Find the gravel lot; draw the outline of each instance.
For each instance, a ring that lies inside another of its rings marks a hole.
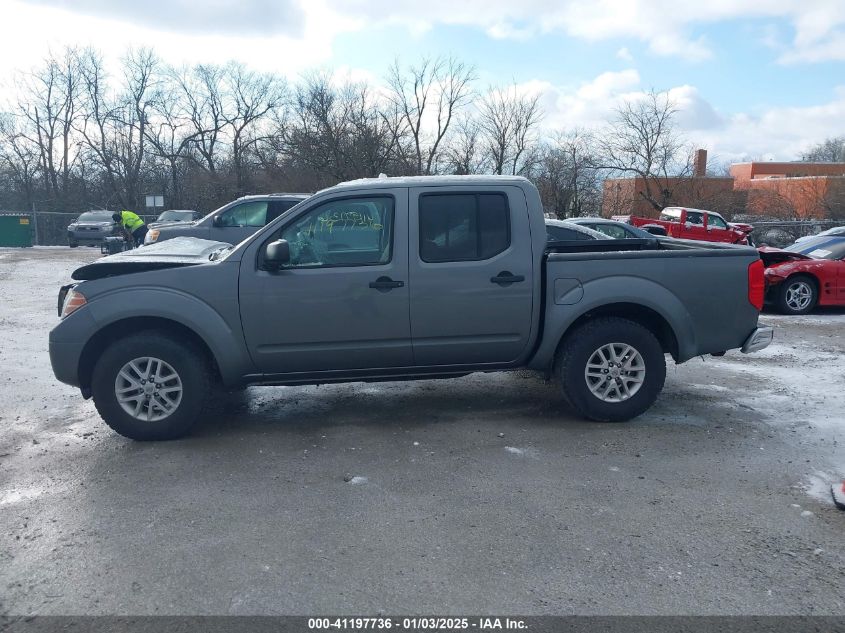
[[[0,392],[0,614],[300,614],[335,613],[702,614],[845,614],[845,515],[831,504],[828,485],[845,474],[845,310],[820,312],[806,317],[763,316],[776,330],[776,343],[762,353],[695,360],[669,369],[664,393],[653,410],[628,425],[586,423],[567,411],[555,386],[529,374],[476,375],[449,381],[249,389],[245,398],[224,404],[192,438],[169,443],[139,444],[113,434],[74,389],[54,381],[47,356],[47,333],[55,323],[56,291],[76,266],[99,255],[93,249],[38,248],[22,250],[0,249],[0,326],[2,330]]]

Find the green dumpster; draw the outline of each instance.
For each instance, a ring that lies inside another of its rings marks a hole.
[[[0,247],[32,247],[32,228],[30,215],[25,214],[0,214]]]

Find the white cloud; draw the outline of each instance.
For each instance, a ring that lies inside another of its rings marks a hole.
[[[653,53],[698,61],[711,57],[714,51],[707,39],[695,30],[718,22],[741,19],[785,19],[794,31],[793,42],[783,43],[785,50],[781,60],[785,62],[833,60],[845,60],[845,2],[838,0],[711,0],[705,2],[679,2],[675,0],[564,0],[551,3],[546,0],[461,0],[427,0],[422,11],[417,0],[332,0],[331,5],[338,13],[351,16],[366,17],[367,23],[391,22],[402,24],[425,22],[431,26],[438,24],[474,26],[497,38],[525,39],[540,33],[560,32],[589,41],[630,38],[646,43]]]
[[[622,47],[616,53],[617,58],[630,63],[634,61],[633,55],[632,55],[627,47]]]
[[[845,86],[838,88],[833,99],[822,105],[802,107],[770,107],[758,113],[723,113],[714,108],[693,85],[680,85],[666,91],[677,110],[676,120],[677,129],[690,144],[707,149],[721,160],[734,162],[752,157],[764,159],[795,160],[811,146],[832,135],[831,122],[845,120]],[[596,129],[607,123],[624,100],[642,98],[646,94],[636,70],[631,69],[616,73],[604,73],[579,86],[563,87],[537,81],[528,83],[541,91],[541,103],[545,111],[544,126],[549,130],[570,130],[574,128]]]
[[[205,0],[200,7],[195,0],[146,0],[142,3],[117,0],[24,0],[29,4],[68,10],[85,15],[126,21],[158,30],[187,33],[206,33],[250,35],[272,35],[283,34],[293,36],[301,35],[304,19],[304,13],[297,0],[238,0],[236,6],[225,0]]]
[[[699,31],[715,23],[743,19],[783,19],[790,25],[791,42],[779,33],[771,32],[766,40],[781,51],[780,62],[787,63],[845,60],[845,2],[839,0],[709,0],[705,2],[680,2],[673,0],[500,0],[428,0],[422,5],[416,0],[206,0],[198,10],[196,0],[148,0],[140,5],[134,0],[5,0],[4,16],[10,40],[21,43],[24,31],[42,45],[58,22],[60,39],[71,37],[90,39],[102,48],[114,43],[124,46],[128,37],[142,33],[159,40],[164,32],[185,34],[175,39],[179,47],[203,52],[224,51],[231,57],[244,58],[245,53],[264,53],[257,58],[270,58],[277,62],[292,50],[295,60],[321,61],[337,34],[381,26],[399,26],[417,37],[440,24],[475,27],[496,39],[524,40],[545,33],[563,33],[586,41],[631,40],[643,42],[653,54],[697,61],[714,56],[713,44]],[[95,31],[90,25],[108,23],[113,29]],[[617,55],[627,60],[630,52],[623,47]],[[261,42],[277,44],[275,56],[270,45],[261,46]],[[38,10],[41,21],[29,18]]]
[[[213,28],[194,29],[180,27],[180,22],[175,22],[166,29],[151,27],[148,20],[127,22],[121,19],[122,11],[103,11],[97,15],[47,6],[47,2],[4,0],[4,28],[0,43],[0,78],[9,82],[17,70],[26,70],[41,63],[51,50],[58,51],[65,46],[92,46],[102,52],[106,60],[113,65],[131,47],[147,46],[154,49],[157,55],[171,64],[222,63],[232,59],[243,61],[256,70],[278,72],[292,76],[304,70],[331,61],[333,40],[340,33],[364,28],[364,19],[341,15],[328,9],[324,0],[307,0],[308,11],[301,11],[301,24],[290,33],[280,29],[269,29],[261,34],[240,31],[240,23],[234,20],[232,29],[224,35]],[[212,12],[216,19],[223,19],[226,13],[221,9]],[[254,7],[270,0],[250,0]],[[223,4],[221,0],[215,0],[209,4],[219,7]],[[89,7],[102,3],[86,0]],[[50,0],[49,4],[72,4]],[[172,31],[178,28],[182,30],[178,35]],[[176,4],[185,5],[185,0]]]

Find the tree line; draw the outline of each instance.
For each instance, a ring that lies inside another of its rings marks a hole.
[[[312,71],[293,81],[236,62],[177,67],[162,62],[151,49],[129,49],[111,75],[102,54],[92,48],[67,48],[28,72],[17,73],[13,101],[0,106],[0,209],[80,212],[92,208],[143,210],[145,195],[164,195],[167,208],[187,208],[207,211],[241,195],[274,191],[311,192],[344,180],[378,175],[507,174],[528,176],[537,184],[547,211],[559,217],[600,213],[603,180],[608,176],[639,176],[646,184],[641,195],[657,210],[673,197],[665,182],[692,175],[691,152],[674,127],[675,108],[665,93],[654,92],[622,104],[605,127],[597,131],[544,129],[540,96],[521,91],[516,84],[481,88],[475,69],[452,57],[426,58],[413,63],[392,62],[380,84],[344,79],[328,71]]]

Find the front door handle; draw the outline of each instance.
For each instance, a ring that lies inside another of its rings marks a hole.
[[[395,288],[404,287],[404,281],[395,281],[387,276],[381,276],[375,281],[369,283],[370,288],[385,292]]]
[[[498,284],[502,286],[506,286],[514,283],[523,282],[526,278],[522,275],[514,275],[508,271],[501,271],[498,275],[491,278],[490,281],[493,283]]]

